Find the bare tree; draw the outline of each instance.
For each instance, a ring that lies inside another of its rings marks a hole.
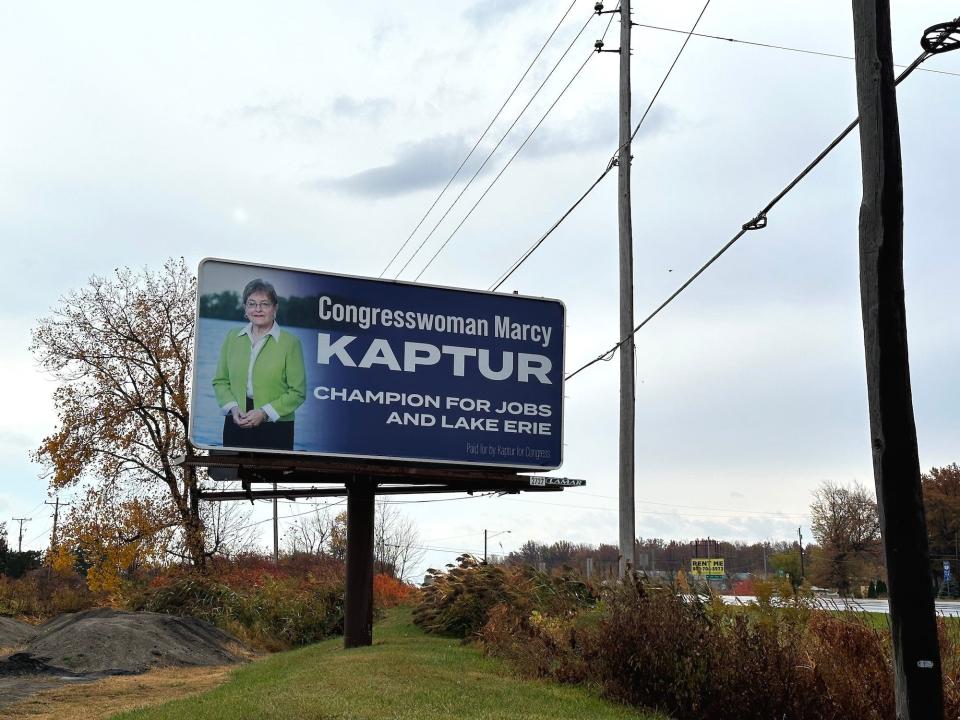
[[[840,592],[845,594],[850,591],[853,579],[877,572],[881,547],[880,527],[876,501],[872,493],[863,486],[855,483],[848,486],[825,481],[815,492],[811,510],[811,528],[820,547],[814,558],[813,576],[818,583],[837,587]]]
[[[240,503],[230,502],[209,502],[201,505],[201,517],[205,531],[205,553],[209,556],[220,556],[227,557],[252,551],[257,544],[257,527],[250,522],[252,507]]]
[[[312,512],[297,518],[288,530],[285,537],[287,548],[290,553],[303,553],[321,555],[330,554],[330,543],[333,536],[336,520],[327,507],[314,507]]]
[[[394,505],[381,498],[377,500],[374,527],[374,552],[375,568],[380,572],[390,574],[399,579],[406,580],[423,558],[425,554],[416,525]]]

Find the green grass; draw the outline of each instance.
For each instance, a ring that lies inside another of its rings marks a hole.
[[[555,720],[569,718],[653,720],[657,717],[604,701],[587,688],[524,680],[515,677],[503,663],[483,656],[477,648],[461,644],[458,640],[427,635],[413,625],[409,609],[393,610],[385,621],[376,627],[374,646],[345,651],[339,638],[255,661],[236,670],[229,682],[205,694],[116,716],[125,720],[192,720],[238,718],[395,719],[428,720],[453,718]]]

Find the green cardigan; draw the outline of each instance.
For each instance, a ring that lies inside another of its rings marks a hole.
[[[253,371],[254,408],[260,408],[269,403],[279,416],[279,421],[293,421],[295,410],[304,402],[306,394],[306,378],[302,347],[299,338],[286,330],[280,329],[279,340],[269,335],[256,360]],[[212,382],[219,407],[235,401],[242,410],[246,408],[246,384],[252,343],[249,334],[241,334],[243,327],[229,330],[224,340]]]

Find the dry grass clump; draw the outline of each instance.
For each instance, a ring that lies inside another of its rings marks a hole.
[[[208,621],[232,633],[242,640],[261,650],[274,651],[311,643],[343,632],[344,586],[342,577],[308,575],[297,578],[266,574],[246,577],[242,580],[228,576],[212,576],[186,573],[178,576],[166,577],[144,593],[136,604],[136,609],[194,617]]]
[[[420,600],[414,611],[414,622],[428,632],[450,635],[463,638],[473,638],[486,623],[491,610],[499,605],[504,605],[524,614],[536,611],[557,615],[562,615],[593,604],[595,597],[593,589],[572,573],[547,574],[525,566],[488,565],[468,554],[457,557],[457,566],[448,566],[448,570],[429,569],[420,594]]]
[[[0,574],[0,616],[16,617],[34,622],[40,621],[67,612],[75,612],[105,604],[109,600],[104,596],[89,590],[83,578],[75,573],[57,573],[44,569],[34,570],[22,577],[14,579]]]
[[[176,668],[161,668],[137,676],[112,676],[90,683],[76,684],[42,692],[18,703],[4,707],[2,712],[4,718],[39,720],[99,720],[109,718],[120,712],[162,703],[207,691],[225,682],[235,666],[216,666],[212,667]]]

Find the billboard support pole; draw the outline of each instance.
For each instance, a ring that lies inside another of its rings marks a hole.
[[[344,630],[344,647],[347,649],[372,645],[373,605],[374,523],[376,482],[368,476],[358,476],[346,482],[347,498],[347,535],[346,580]]]

